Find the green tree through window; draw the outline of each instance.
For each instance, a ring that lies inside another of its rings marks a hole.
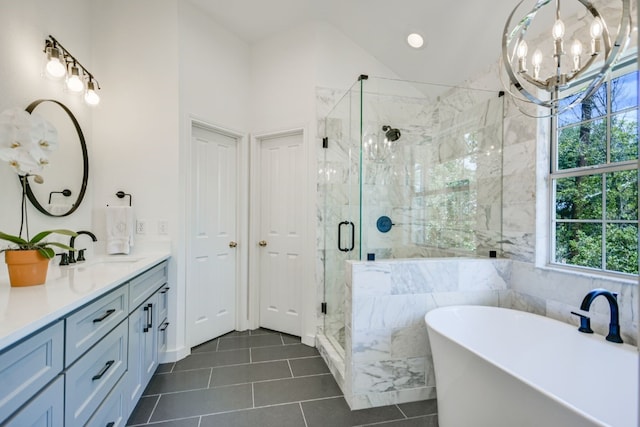
[[[553,195],[551,263],[626,274],[638,274],[638,75],[634,59],[614,72],[609,80],[593,95],[581,103],[552,119],[553,126],[551,180]]]

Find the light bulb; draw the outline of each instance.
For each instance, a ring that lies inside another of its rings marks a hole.
[[[90,80],[87,84],[87,89],[85,93],[84,99],[86,103],[93,106],[97,105],[100,101],[100,97],[98,95],[95,90],[95,86],[94,82]]]
[[[532,63],[534,66],[534,76],[533,74],[534,79],[538,79],[539,78],[540,66],[542,62],[542,52],[538,49],[537,48],[532,57]]]
[[[526,66],[526,56],[528,51],[528,47],[526,41],[522,40],[521,40],[518,45],[516,53],[517,53],[518,59],[518,69],[520,73],[523,73],[527,71]]]
[[[64,76],[66,72],[66,67],[62,63],[60,57],[60,51],[56,48],[52,47],[47,49],[47,57],[48,61],[45,68],[48,75],[54,79],[58,79]]]
[[[590,28],[590,32],[591,36],[593,39],[597,39],[601,37],[603,32],[603,27],[602,22],[599,17],[596,17],[592,23]]]
[[[575,39],[571,47],[571,54],[574,56],[580,56],[582,53],[582,44],[579,40]]]
[[[552,33],[553,36],[555,40],[561,40],[564,35],[565,29],[564,23],[559,19],[557,19],[553,26]]]
[[[573,71],[577,71],[580,69],[581,65],[581,56],[583,49],[582,44],[579,40],[575,39],[571,47],[571,53],[573,56]]]
[[[81,92],[84,88],[84,84],[82,80],[80,75],[80,71],[78,67],[73,64],[70,68],[67,78],[66,84],[68,89],[73,92]]]
[[[525,40],[521,40],[519,44],[518,43],[517,54],[518,58],[522,59],[526,57],[528,52],[528,46]]]
[[[540,66],[543,58],[542,53],[539,49],[538,50],[537,48],[532,57],[532,64],[535,66]]]

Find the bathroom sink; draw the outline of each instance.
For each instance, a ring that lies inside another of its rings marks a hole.
[[[126,265],[136,263],[144,259],[145,258],[139,257],[106,257],[79,263],[69,266],[75,268],[87,268],[102,265]]]
[[[138,257],[110,257],[108,258],[102,258],[95,261],[95,263],[103,263],[107,264],[112,263],[133,263],[141,261],[144,258]]]

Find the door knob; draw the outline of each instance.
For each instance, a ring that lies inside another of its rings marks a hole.
[[[265,247],[267,246],[267,242],[264,240],[260,240],[262,241],[258,241],[260,242],[258,243],[260,247]]]
[[[237,246],[237,242],[232,241],[229,243],[229,247],[232,248],[236,248]]]

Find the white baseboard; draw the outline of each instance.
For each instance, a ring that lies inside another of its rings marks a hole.
[[[176,349],[167,351],[159,355],[159,363],[173,363],[178,361],[186,357],[191,354],[190,349],[186,347],[181,347]]]

